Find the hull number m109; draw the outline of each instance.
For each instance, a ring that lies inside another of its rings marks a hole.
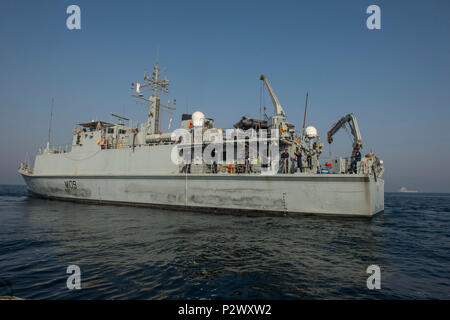
[[[77,184],[75,180],[66,180],[68,181],[64,181],[65,186],[66,190],[76,190],[77,188]]]

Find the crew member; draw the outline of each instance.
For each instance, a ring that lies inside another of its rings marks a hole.
[[[288,173],[289,157],[288,149],[285,149],[284,153],[281,154],[282,166],[282,173]]]
[[[295,153],[297,161],[297,170],[298,172],[302,172],[303,171],[302,168],[302,159],[301,150],[298,148],[296,148],[296,153]]]
[[[357,164],[360,160],[361,162],[361,153],[360,153],[358,148],[354,148],[353,157],[352,155],[353,160],[351,164],[351,172],[353,173],[357,173]]]
[[[212,171],[212,173],[217,173],[218,171],[216,159],[216,150],[214,149],[211,154],[212,158],[213,158],[213,162],[211,167]]]
[[[245,159],[245,169],[246,173],[250,173],[254,172],[252,170],[252,165],[250,161],[250,156],[249,152],[248,152]]]

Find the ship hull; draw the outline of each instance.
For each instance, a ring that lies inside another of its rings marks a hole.
[[[30,195],[44,198],[100,204],[112,204],[156,207],[160,208],[227,213],[243,212],[258,214],[279,214],[283,215],[300,214],[311,214],[365,217],[370,217],[384,210],[384,180],[365,175],[317,174],[269,175],[260,175],[244,174],[240,175],[218,174],[190,174],[154,175],[35,175],[21,172],[28,187]]]

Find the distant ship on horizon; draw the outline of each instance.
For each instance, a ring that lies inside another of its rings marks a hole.
[[[415,190],[410,190],[405,187],[401,187],[399,190],[398,188],[398,192],[409,193],[416,193],[419,191]]]

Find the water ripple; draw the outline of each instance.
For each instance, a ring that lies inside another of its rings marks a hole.
[[[0,186],[0,295],[9,294],[31,299],[328,299],[332,298],[347,299],[450,299],[450,196],[435,194],[386,194],[386,211],[369,221],[310,217],[297,218],[285,217],[253,217],[167,211],[139,208],[86,205],[26,198],[26,189],[15,186]],[[382,290],[371,291],[366,288],[366,268],[372,264],[378,264],[382,271]],[[81,267],[82,290],[68,290],[66,286],[68,266],[73,264]]]

